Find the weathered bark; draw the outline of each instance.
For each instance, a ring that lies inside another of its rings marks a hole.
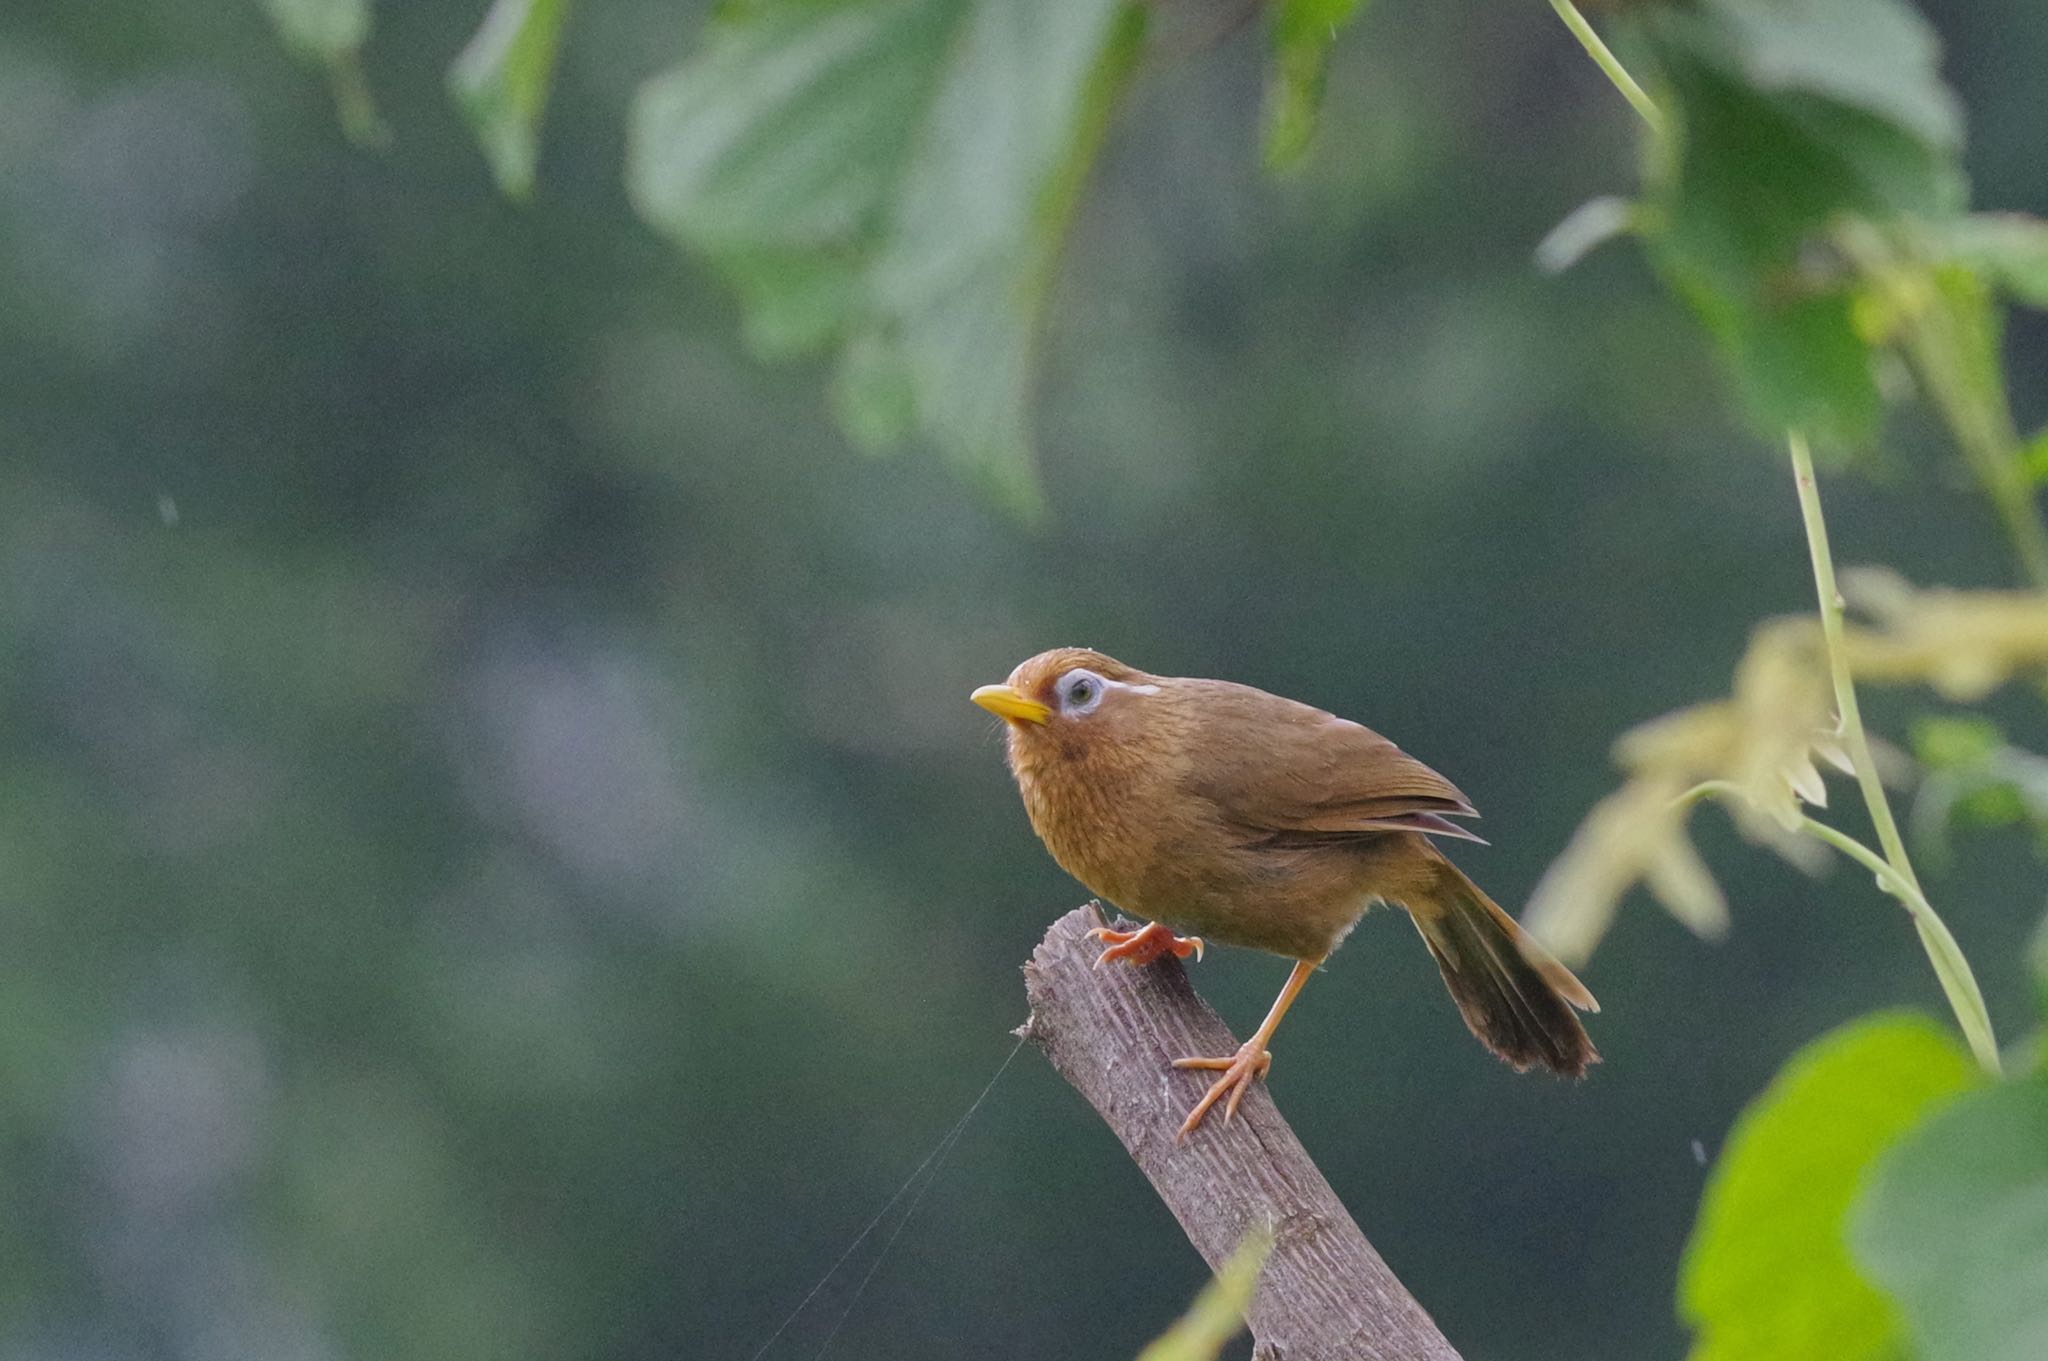
[[[1169,956],[1145,967],[1093,967],[1101,946],[1085,934],[1103,921],[1099,905],[1089,904],[1056,921],[1024,970],[1031,1015],[1021,1033],[1029,1037],[1109,1124],[1212,1269],[1219,1268],[1250,1228],[1272,1225],[1275,1244],[1247,1316],[1259,1361],[1460,1361],[1456,1352],[1371,1246],[1259,1084],[1247,1094],[1234,1122],[1225,1124],[1218,1108],[1184,1144],[1175,1144],[1179,1124],[1215,1074],[1172,1069],[1175,1057],[1229,1055],[1238,1043],[1215,1012],[1195,993],[1180,963]]]

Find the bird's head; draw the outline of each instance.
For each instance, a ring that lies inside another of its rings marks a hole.
[[[1160,680],[1092,649],[1067,647],[1045,651],[1017,665],[1005,683],[980,687],[971,694],[972,701],[1006,720],[1014,742],[1032,744],[1050,740],[1064,745],[1098,732],[1106,736],[1132,725],[1137,716],[1134,707],[1162,692]]]

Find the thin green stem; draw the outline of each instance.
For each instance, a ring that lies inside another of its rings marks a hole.
[[[1787,437],[1817,592],[1822,632],[1845,743],[1881,844],[1889,861],[1917,890],[1918,884],[1874,762],[1848,663],[1844,643],[1844,602],[1837,584],[1810,451],[1804,436],[1795,430]]]
[[[1976,1059],[1987,1072],[1997,1076],[2001,1066],[1995,1038],[1977,982],[1957,942],[1917,884],[1872,849],[1832,826],[1802,815],[1797,830],[1833,847],[1871,872],[1882,890],[1895,897],[1911,915],[1925,950]],[[1743,787],[1726,780],[1708,780],[1691,787],[1675,799],[1673,806],[1681,809],[1707,797],[1749,799]]]
[[[1626,70],[1571,0],[1551,0],[1552,7],[1589,55],[1621,94],[1625,97],[1654,132],[1661,135],[1663,124],[1661,112],[1648,95]]]
[[[1747,792],[1731,781],[1715,779],[1701,782],[1688,789],[1674,799],[1672,805],[1673,809],[1684,809],[1701,800],[1710,797],[1748,799]]]
[[[1829,826],[1802,816],[1801,829],[1872,869],[1882,887],[1906,907],[1950,1005],[1981,1067],[1995,1076],[2001,1071],[1995,1037],[1979,985],[1960,947],[1922,890],[1882,785],[1863,724],[1844,645],[1844,604],[1837,585],[1810,452],[1802,435],[1795,431],[1788,438],[1815,578],[1823,636],[1845,744],[1885,856]],[[2030,576],[2048,588],[2048,539],[2029,488],[2017,476],[2017,465],[1996,430],[1960,416],[1974,413],[1962,398],[1967,386],[1924,354],[1917,355],[1924,370],[1935,369],[1929,384],[2001,514]],[[1607,77],[1657,136],[1665,131],[1662,113],[1570,0],[1551,0],[1552,8]],[[1702,782],[1678,797],[1679,808],[1707,796],[1748,796],[1738,785],[1719,780]]]
[[[1875,852],[1850,836],[1827,824],[1802,816],[1800,830],[1828,844],[1856,861],[1872,872],[1884,890],[1901,899],[1923,899],[1919,891],[1903,879],[1891,865]]]
[[[1995,1038],[1979,986],[1954,938],[1926,898],[1913,867],[1876,768],[1849,667],[1844,641],[1844,603],[1837,585],[1811,454],[1803,435],[1795,431],[1788,434],[1788,445],[1814,573],[1823,638],[1846,747],[1884,854],[1885,873],[1879,877],[1907,907],[1950,1004],[1982,1067],[1996,1075],[2000,1070]],[[1843,843],[1852,844],[1873,863],[1878,857],[1830,827],[1813,834],[1853,855]],[[1826,826],[1806,819],[1809,830]]]
[[[1940,409],[1958,446],[2000,518],[2027,579],[2037,589],[2048,590],[2048,526],[2044,526],[2036,496],[2021,465],[2020,439],[1996,369],[1988,382],[1972,382],[1965,357],[1966,340],[1948,306],[1939,303],[1907,328],[1907,348],[1935,405]]]
[[[1997,1046],[1980,989],[1958,943],[1918,886],[1868,847],[1827,824],[1803,816],[1801,830],[1838,849],[1874,873],[1881,887],[1900,900],[1913,918],[1924,948],[1979,1064],[1995,1077],[2001,1070]],[[1958,1005],[1959,996],[1967,1004]]]

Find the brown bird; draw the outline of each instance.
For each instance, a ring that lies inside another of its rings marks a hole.
[[[1009,759],[1032,824],[1058,863],[1093,892],[1151,924],[1132,932],[1096,930],[1109,945],[1098,962],[1145,964],[1166,953],[1199,955],[1205,939],[1285,955],[1297,962],[1265,1020],[1233,1056],[1179,1058],[1175,1067],[1222,1071],[1180,1127],[1184,1139],[1220,1099],[1228,1121],[1249,1085],[1270,1068],[1270,1038],[1303,985],[1375,901],[1407,909],[1473,1035],[1519,1072],[1535,1065],[1577,1078],[1600,1057],[1572,1009],[1598,1011],[1590,991],[1438,851],[1430,837],[1479,838],[1449,819],[1478,815],[1457,787],[1370,729],[1301,703],[1233,682],[1152,676],[1090,649],[1060,648],[1027,659],[1001,684],[977,688],[971,699],[1007,721]],[[1200,934],[1183,938],[1162,923]]]

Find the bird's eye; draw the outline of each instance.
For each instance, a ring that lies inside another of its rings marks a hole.
[[[1064,676],[1059,686],[1062,709],[1069,714],[1084,714],[1091,711],[1100,701],[1105,689],[1105,683],[1100,677],[1086,670],[1076,670]]]

